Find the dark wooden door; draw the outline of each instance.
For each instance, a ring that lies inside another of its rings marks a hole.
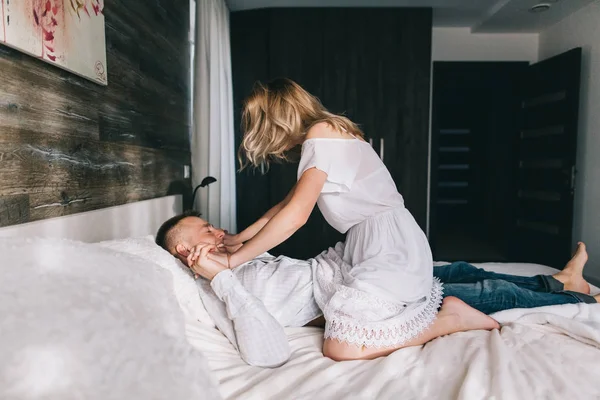
[[[517,187],[514,200],[515,210],[514,231],[512,248],[513,258],[519,261],[535,262],[561,268],[570,257],[572,241],[573,201],[575,186],[576,144],[577,140],[581,57],[581,49],[577,48],[533,65],[528,70],[522,82],[522,122],[516,146],[518,155],[516,166]]]
[[[433,62],[433,96],[431,150],[430,227],[429,236],[434,258],[449,261],[485,262],[490,261],[507,261],[507,239],[512,233],[512,208],[506,205],[512,203],[514,178],[511,172],[514,164],[514,140],[520,127],[520,78],[530,66],[528,62]]]

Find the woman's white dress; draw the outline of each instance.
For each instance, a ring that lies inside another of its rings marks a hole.
[[[381,347],[398,346],[422,333],[434,321],[442,296],[442,286],[433,276],[433,261],[427,238],[407,209],[388,170],[368,142],[357,139],[307,139],[303,144],[297,179],[309,168],[317,168],[327,174],[327,179],[317,202],[319,209],[329,224],[342,233],[347,233],[346,242],[316,258],[313,270],[315,298],[326,319],[325,337],[369,347]]]

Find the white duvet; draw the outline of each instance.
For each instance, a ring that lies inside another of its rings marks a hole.
[[[437,339],[421,347],[402,349],[385,358],[369,361],[334,362],[321,355],[322,330],[315,328],[286,328],[292,348],[292,356],[289,362],[277,369],[263,369],[246,365],[225,337],[211,325],[189,320],[186,326],[188,340],[203,353],[220,384],[221,395],[226,399],[473,399],[600,399],[600,305],[577,304],[530,309],[511,310],[498,313],[494,316],[502,325],[501,330],[458,333]],[[484,268],[500,272],[528,275],[556,272],[546,267],[522,264],[486,264]]]
[[[218,399],[218,393],[203,356],[185,340],[183,312],[187,309],[178,303],[171,274],[152,262],[121,252],[85,243],[51,239],[0,239],[0,400],[141,400]]]

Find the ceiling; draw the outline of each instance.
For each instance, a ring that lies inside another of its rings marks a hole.
[[[434,27],[470,27],[474,33],[497,33],[538,32],[553,25],[575,11],[596,0],[226,0],[231,11],[236,11],[263,8],[280,7],[431,7],[434,11]],[[551,6],[549,10],[541,13],[533,13],[528,10],[538,3],[545,3]]]

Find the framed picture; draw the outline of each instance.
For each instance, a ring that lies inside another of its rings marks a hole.
[[[0,43],[33,56],[102,85],[107,85],[106,51],[104,15],[104,0],[0,0]]]

